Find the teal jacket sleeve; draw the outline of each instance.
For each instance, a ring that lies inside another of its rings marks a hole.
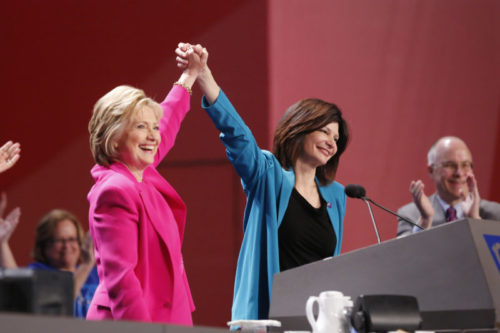
[[[272,163],[269,159],[271,158],[272,154],[266,154],[259,148],[253,135],[222,90],[217,99],[211,106],[203,96],[202,103],[202,107],[204,108],[216,127],[221,132],[220,138],[226,148],[226,154],[229,160],[233,165],[236,171],[242,179],[243,186],[246,193],[251,190],[259,178]]]

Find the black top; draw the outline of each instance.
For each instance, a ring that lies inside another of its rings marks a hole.
[[[321,208],[314,208],[294,187],[283,220],[278,231],[280,271],[282,271],[296,267],[332,256],[335,250],[336,236],[329,218],[327,211],[327,204],[320,194]]]

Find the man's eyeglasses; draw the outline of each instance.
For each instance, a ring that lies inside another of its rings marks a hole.
[[[458,163],[451,161],[447,161],[439,164],[439,168],[440,167],[450,172],[456,172],[459,168],[465,172],[470,172],[473,168],[473,163],[469,161]]]

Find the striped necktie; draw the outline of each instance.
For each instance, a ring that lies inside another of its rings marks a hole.
[[[446,222],[456,221],[455,220],[457,219],[456,210],[453,206],[450,206],[446,211],[445,218],[446,216]]]

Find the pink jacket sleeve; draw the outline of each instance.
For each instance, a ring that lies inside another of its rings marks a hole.
[[[115,187],[111,187],[103,191],[99,197],[95,207],[93,228],[95,245],[100,254],[101,265],[104,277],[103,282],[109,296],[111,311],[115,319],[123,319],[147,321],[151,321],[151,315],[146,304],[140,283],[134,271],[138,261],[138,223],[137,219],[139,215],[137,211],[138,207],[133,197],[136,193]]]
[[[161,104],[164,111],[160,124],[161,142],[159,146],[157,154],[155,158],[154,167],[156,167],[162,160],[173,146],[182,121],[189,110],[190,106],[190,97],[186,89],[175,84]]]

